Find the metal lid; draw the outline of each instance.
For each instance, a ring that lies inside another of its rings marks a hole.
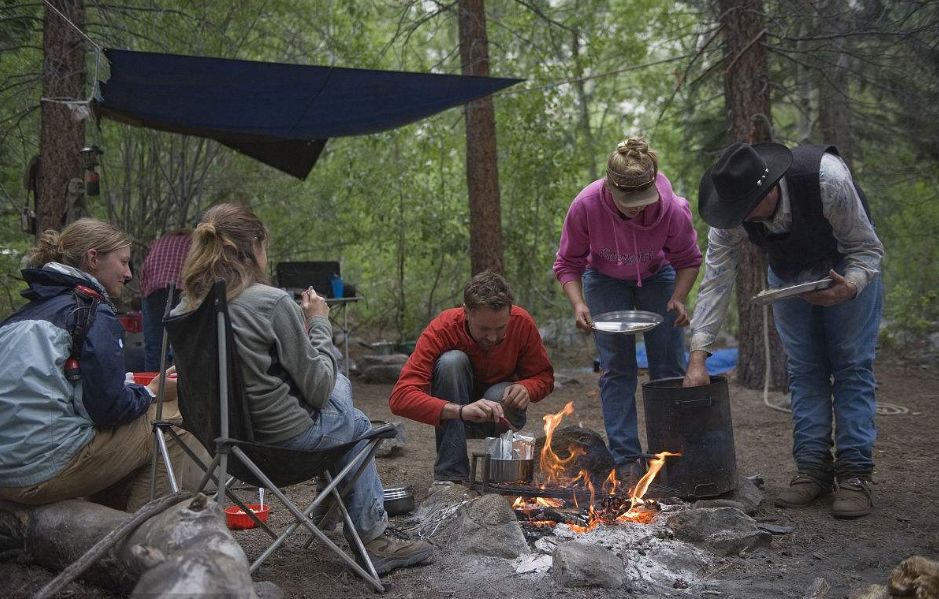
[[[409,485],[407,486],[400,486],[385,488],[383,495],[384,500],[389,500],[413,497],[413,487]]]

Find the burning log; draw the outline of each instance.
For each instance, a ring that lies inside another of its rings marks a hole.
[[[516,509],[516,513],[520,516],[523,521],[527,521],[533,523],[544,522],[553,523],[562,523],[582,527],[589,525],[589,517],[579,513],[573,513],[561,511],[553,508],[540,506],[532,509]]]

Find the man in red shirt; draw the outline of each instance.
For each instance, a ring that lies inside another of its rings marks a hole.
[[[469,479],[469,464],[465,439],[495,436],[507,430],[509,424],[517,429],[525,425],[528,403],[540,401],[554,389],[553,370],[534,320],[523,308],[514,305],[512,292],[503,276],[487,271],[474,276],[464,287],[464,306],[443,311],[423,331],[389,398],[390,408],[394,414],[437,426],[435,480],[463,481]]]

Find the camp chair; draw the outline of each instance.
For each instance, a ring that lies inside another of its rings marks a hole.
[[[248,402],[228,312],[224,281],[219,280],[199,307],[191,312],[166,318],[164,323],[174,350],[178,379],[179,408],[186,428],[214,454],[213,462],[206,467],[200,490],[213,479],[219,487],[215,498],[231,496],[228,478],[232,476],[248,484],[268,488],[296,519],[279,537],[264,525],[274,541],[250,567],[252,573],[299,527],[305,527],[378,591],[384,589],[350,517],[342,498],[366,467],[383,439],[395,437],[396,431],[394,424],[373,429],[361,439],[323,451],[304,451],[287,449],[255,441]],[[351,549],[366,568],[341,549],[321,531],[310,515],[327,497],[331,497],[342,514],[345,534]],[[306,509],[301,511],[279,488],[315,478],[328,482]],[[368,442],[343,469],[336,472],[333,466],[363,438]],[[261,524],[252,511],[236,500],[249,517]],[[187,450],[188,455],[203,466],[196,456]],[[215,477],[216,467],[222,473]]]
[[[162,333],[158,391],[156,401],[156,421],[152,427],[154,444],[154,450],[151,457],[150,494],[150,500],[155,499],[157,482],[157,460],[159,455],[165,467],[171,492],[175,493],[179,491],[179,486],[175,477],[167,447],[164,430],[171,430],[166,428],[167,423],[163,421],[163,405],[165,397],[165,389],[167,361],[166,357],[168,346],[168,336],[165,327]],[[175,283],[170,283],[163,315],[164,320],[168,317],[173,306],[173,300],[175,289]]]

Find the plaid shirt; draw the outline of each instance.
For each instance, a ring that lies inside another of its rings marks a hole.
[[[175,283],[178,290],[181,286],[180,274],[191,243],[191,235],[184,233],[169,233],[155,240],[150,246],[142,267],[141,286],[141,296],[145,298],[155,291],[165,288],[171,283]]]

